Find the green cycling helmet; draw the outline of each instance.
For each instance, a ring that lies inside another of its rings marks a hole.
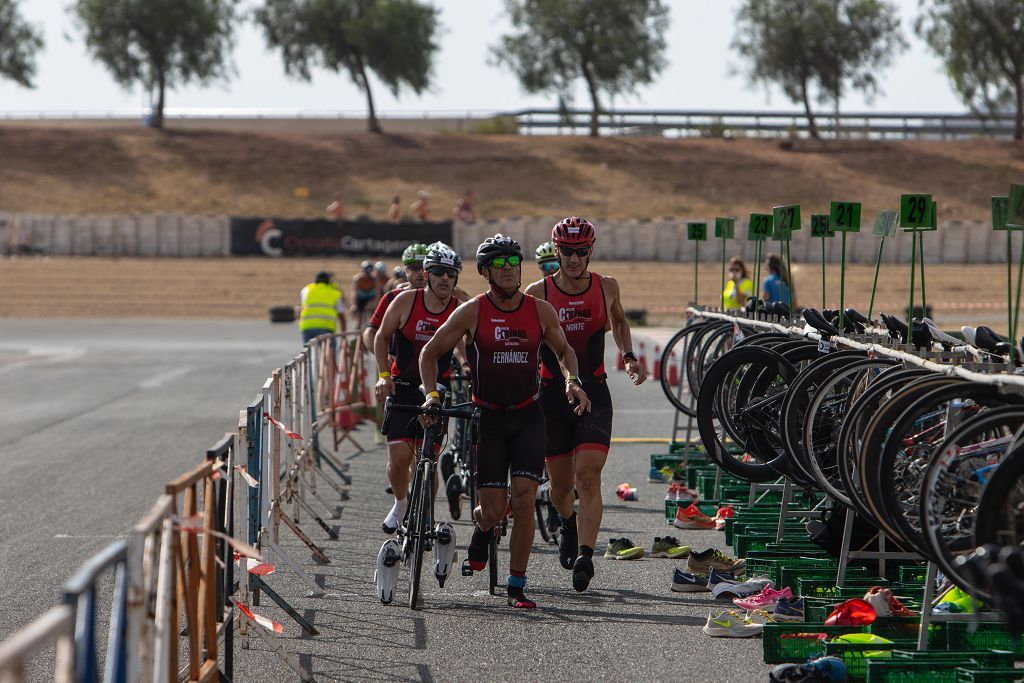
[[[557,261],[558,257],[555,246],[550,240],[538,246],[535,251],[536,260],[538,264],[555,261]]]
[[[427,246],[421,243],[413,243],[406,248],[402,255],[402,263],[405,265],[409,265],[417,263],[422,263],[426,257],[428,251]]]

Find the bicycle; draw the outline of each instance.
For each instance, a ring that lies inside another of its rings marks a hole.
[[[382,546],[383,565],[388,568],[395,568],[398,562],[409,569],[408,605],[412,609],[417,609],[419,598],[423,555],[432,549],[435,541],[442,544],[455,543],[454,529],[447,523],[434,525],[435,484],[437,465],[434,453],[435,446],[445,435],[449,417],[475,422],[479,420],[479,410],[470,403],[451,405],[449,393],[440,385],[437,390],[443,396],[441,405],[427,406],[395,404],[390,396],[385,401],[382,431],[386,433],[394,413],[432,416],[438,418],[431,426],[425,428],[423,440],[416,463],[406,515],[396,532],[398,540],[390,539]],[[388,604],[393,596],[393,585],[390,592],[381,588],[378,578],[378,591],[382,602]],[[434,571],[442,589],[448,574],[440,574]]]
[[[441,477],[445,484],[445,491],[452,519],[458,521],[461,517],[461,496],[465,495],[469,496],[469,508],[471,512],[476,507],[475,464],[475,448],[477,441],[476,422],[457,419],[449,447],[441,455],[439,461]],[[462,374],[453,361],[452,390],[456,404],[470,403],[471,389],[470,374]]]

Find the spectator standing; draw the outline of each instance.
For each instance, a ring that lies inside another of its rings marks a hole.
[[[754,286],[747,267],[741,256],[733,256],[729,262],[729,278],[726,283],[722,297],[724,309],[739,309],[745,306],[748,298],[754,295]]]
[[[781,258],[775,254],[770,254],[767,259],[766,264],[769,274],[763,281],[762,288],[762,297],[765,301],[774,302],[782,302],[789,305],[791,288],[790,279],[782,266]]]
[[[346,330],[344,297],[331,273],[322,271],[316,274],[314,282],[306,285],[301,291],[300,296],[301,310],[299,320],[299,326],[303,344],[320,335],[334,332]]]
[[[387,219],[392,222],[396,223],[401,221],[401,213],[400,196],[394,196],[387,212]]]
[[[467,189],[457,201],[453,213],[455,219],[462,222],[474,222],[477,218],[473,202],[474,194],[472,189]]]
[[[430,193],[424,190],[420,190],[417,195],[417,199],[410,207],[416,220],[424,222],[429,220],[429,206],[428,201],[430,197]]]

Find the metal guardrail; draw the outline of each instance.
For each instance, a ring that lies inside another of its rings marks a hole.
[[[803,111],[685,110],[656,110],[622,109],[600,114],[599,121],[601,133],[612,135],[663,135],[721,137],[765,136],[774,137],[809,134],[810,124]],[[850,138],[930,138],[943,139],[980,136],[995,137],[1013,137],[1015,116],[1011,112],[985,116],[972,113],[927,112],[851,112],[838,114],[822,112],[815,115],[816,126],[823,136]],[[515,119],[522,134],[541,133],[584,134],[589,132],[591,111],[582,109],[524,109],[504,114]]]

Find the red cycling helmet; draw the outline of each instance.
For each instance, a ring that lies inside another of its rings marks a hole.
[[[573,216],[565,218],[556,224],[552,229],[551,240],[556,246],[593,245],[596,239],[596,229],[591,222],[583,218]]]

